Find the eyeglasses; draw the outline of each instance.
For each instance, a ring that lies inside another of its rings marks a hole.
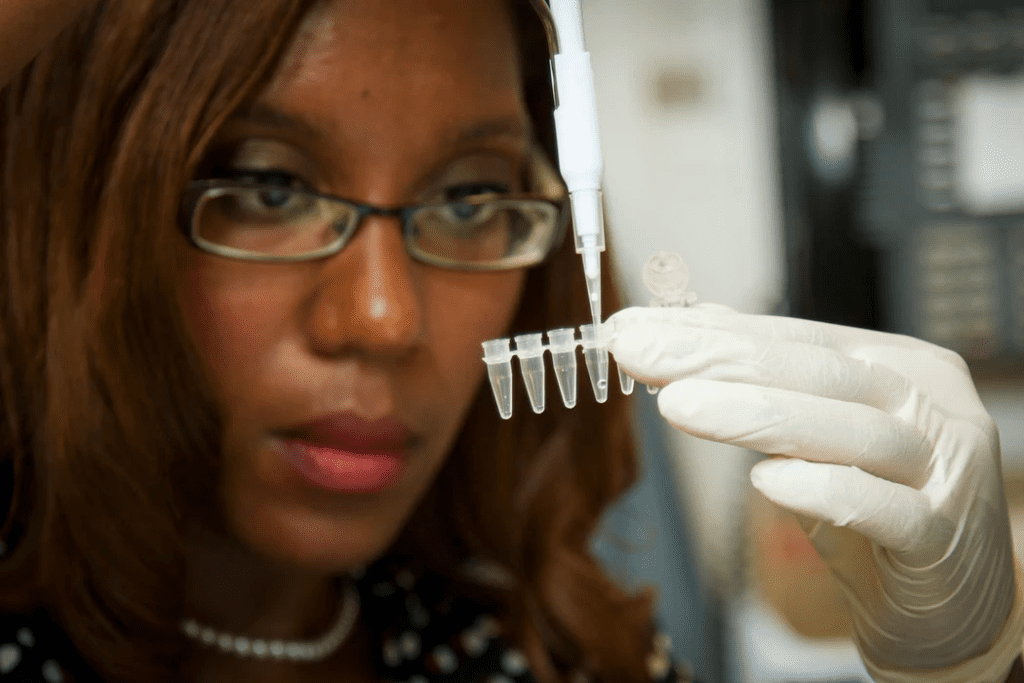
[[[290,262],[314,260],[336,254],[347,245],[367,216],[395,217],[401,221],[407,252],[418,261],[446,268],[465,270],[504,270],[529,267],[541,263],[558,247],[566,231],[568,214],[565,189],[551,165],[538,152],[527,170],[527,186],[537,191],[529,194],[482,194],[451,201],[395,207],[381,207],[285,186],[227,179],[193,181],[187,187],[183,206],[187,216],[187,236],[198,249],[229,258],[262,262]]]

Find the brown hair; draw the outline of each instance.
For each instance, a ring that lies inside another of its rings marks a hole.
[[[210,500],[221,436],[217,412],[179,313],[167,264],[182,192],[222,122],[267,82],[312,1],[133,0],[101,2],[0,93],[0,248],[4,264],[0,311],[0,499],[11,498],[1,534],[12,545],[0,564],[0,610],[47,610],[99,675],[109,681],[171,681],[186,646],[177,633],[184,585],[183,521],[187,505]],[[573,667],[585,666],[598,681],[646,681],[645,659],[652,645],[652,594],[628,597],[589,554],[589,541],[604,510],[635,482],[636,472],[625,399],[612,390],[607,404],[597,405],[583,384],[575,410],[551,404],[542,416],[518,406],[511,421],[499,420],[488,386],[482,387],[456,448],[391,553],[411,557],[458,582],[457,565],[471,556],[499,562],[514,576],[515,590],[489,589],[541,681],[564,680]],[[539,331],[586,322],[589,316],[578,259],[568,239],[549,262],[531,272],[513,331]],[[524,1],[516,1],[528,100],[542,142],[553,153],[544,37]],[[618,306],[605,263],[605,310]]]

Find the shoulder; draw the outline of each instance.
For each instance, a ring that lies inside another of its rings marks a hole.
[[[41,612],[34,615],[12,614],[0,613],[0,681],[42,680],[48,683],[61,683],[68,680],[61,663],[70,656],[66,651],[66,643],[58,636],[54,636],[54,625]]]

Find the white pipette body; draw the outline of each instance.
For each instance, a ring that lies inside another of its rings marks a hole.
[[[550,4],[559,44],[559,52],[551,59],[558,107],[554,113],[560,170],[569,190],[576,241],[576,251],[582,256],[590,306],[594,325],[599,326],[601,321],[600,254],[605,248],[605,240],[601,189],[603,170],[603,159],[601,155],[593,71],[589,54],[584,47],[581,0],[551,0]]]

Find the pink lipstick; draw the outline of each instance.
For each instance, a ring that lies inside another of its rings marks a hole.
[[[365,420],[351,413],[342,413],[324,417],[289,430],[283,440],[283,455],[286,461],[309,482],[319,487],[340,492],[377,492],[395,485],[404,469],[406,453],[413,439],[412,432],[399,421],[391,417],[372,421]]]

